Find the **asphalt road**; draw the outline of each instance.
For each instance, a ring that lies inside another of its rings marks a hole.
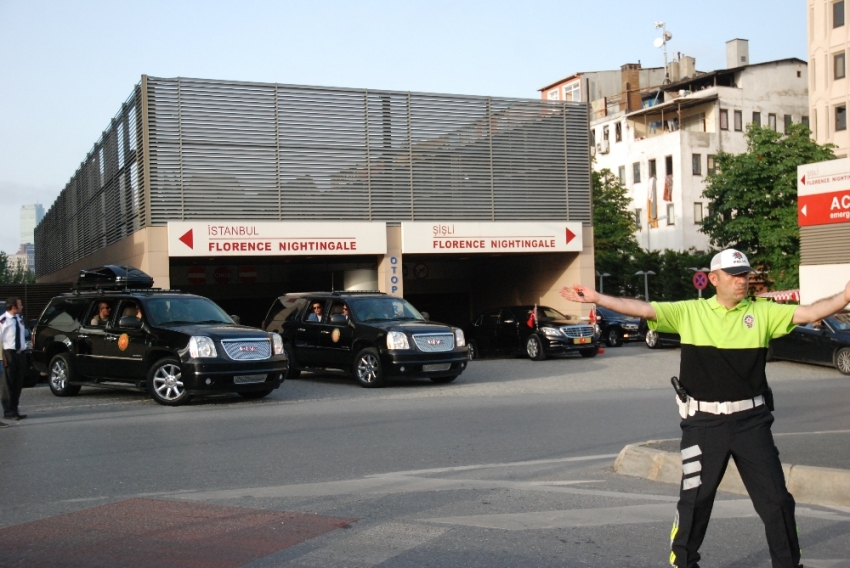
[[[667,566],[669,531],[675,507],[677,487],[613,474],[614,456],[628,443],[678,438],[678,416],[668,378],[678,371],[678,349],[655,351],[630,344],[590,359],[569,357],[533,362],[523,359],[476,360],[453,385],[436,385],[428,381],[402,381],[380,390],[362,389],[346,376],[304,374],[261,401],[246,401],[234,395],[197,399],[183,408],[163,408],[141,393],[86,388],[76,397],[59,399],[43,386],[24,391],[20,408],[31,417],[0,432],[0,546],[0,566],[48,565],[61,555],[63,565],[131,565],[142,557],[127,537],[163,554],[157,565],[189,566],[194,554],[217,552],[202,565],[239,566],[391,567],[414,566]],[[775,431],[783,462],[850,469],[849,378],[832,369],[776,361],[767,367],[777,404]],[[769,567],[762,526],[747,499],[721,493],[703,550],[704,566]],[[850,510],[798,505],[798,522],[806,568],[850,566]],[[196,519],[241,513],[297,513],[274,529],[267,518],[239,531],[183,519]],[[248,534],[258,540],[243,555],[239,548]],[[169,529],[151,527],[170,519]]]

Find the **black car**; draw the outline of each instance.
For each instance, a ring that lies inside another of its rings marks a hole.
[[[286,294],[275,300],[264,322],[264,330],[281,335],[290,364],[287,377],[296,379],[302,370],[336,369],[351,372],[363,387],[382,387],[391,377],[423,377],[437,383],[447,383],[456,379],[467,366],[467,351],[464,332],[460,329],[427,320],[406,300],[377,292],[314,292]]]
[[[775,339],[770,342],[768,353],[768,360],[780,359],[784,360],[828,366],[838,369],[842,374],[850,375],[850,313],[845,312],[825,318],[820,323],[803,325],[798,326],[788,335]]]
[[[536,306],[514,306],[489,310],[479,315],[469,326],[468,337],[470,357],[474,358],[490,354],[517,355],[526,355],[531,359],[537,361],[545,359],[548,354],[578,351],[583,357],[593,357],[598,354],[600,335],[600,331],[598,326],[580,321],[576,318],[562,314],[552,308],[542,306],[536,307],[536,319],[534,315]]]
[[[76,396],[82,386],[131,386],[147,390],[157,403],[174,406],[185,403],[194,395],[227,392],[235,392],[246,398],[262,398],[280,386],[286,373],[287,361],[280,336],[254,328],[238,325],[216,304],[207,298],[190,294],[152,289],[152,279],[137,269],[113,266],[88,271],[77,282],[84,287],[96,281],[91,290],[79,290],[53,298],[42,314],[34,330],[33,362],[37,370],[47,373],[50,390],[57,396]]]
[[[624,342],[639,341],[644,340],[644,334],[640,332],[640,318],[632,316],[625,315],[603,307],[595,307],[596,312],[597,322],[601,330],[601,336],[609,347],[616,347],[621,346]]]
[[[659,349],[665,347],[680,347],[680,334],[674,333],[659,332],[654,330],[650,330],[645,319],[640,319],[639,328],[639,332],[644,338],[646,346],[651,349]]]

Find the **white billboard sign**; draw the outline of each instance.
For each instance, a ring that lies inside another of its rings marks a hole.
[[[295,256],[387,254],[386,222],[264,222],[228,221],[169,221],[168,226],[168,239],[169,257],[252,256]]]
[[[402,236],[402,250],[404,254],[419,253],[431,254],[440,253],[513,253],[540,252],[580,252],[583,247],[581,222],[541,221],[538,222],[401,222]]]

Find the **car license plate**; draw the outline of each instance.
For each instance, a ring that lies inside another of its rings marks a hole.
[[[423,372],[436,371],[445,371],[451,369],[451,363],[447,363],[445,364],[427,364],[422,367]]]
[[[245,384],[265,382],[267,375],[265,374],[257,374],[255,375],[250,375],[234,376],[233,380],[234,384]]]
[[[582,337],[578,338],[574,338],[574,344],[588,344],[592,342],[592,337]]]

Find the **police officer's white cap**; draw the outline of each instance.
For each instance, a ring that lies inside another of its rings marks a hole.
[[[710,267],[711,271],[722,270],[731,275],[737,275],[747,273],[753,271],[746,256],[740,251],[733,249],[726,249],[715,255],[712,260]]]

